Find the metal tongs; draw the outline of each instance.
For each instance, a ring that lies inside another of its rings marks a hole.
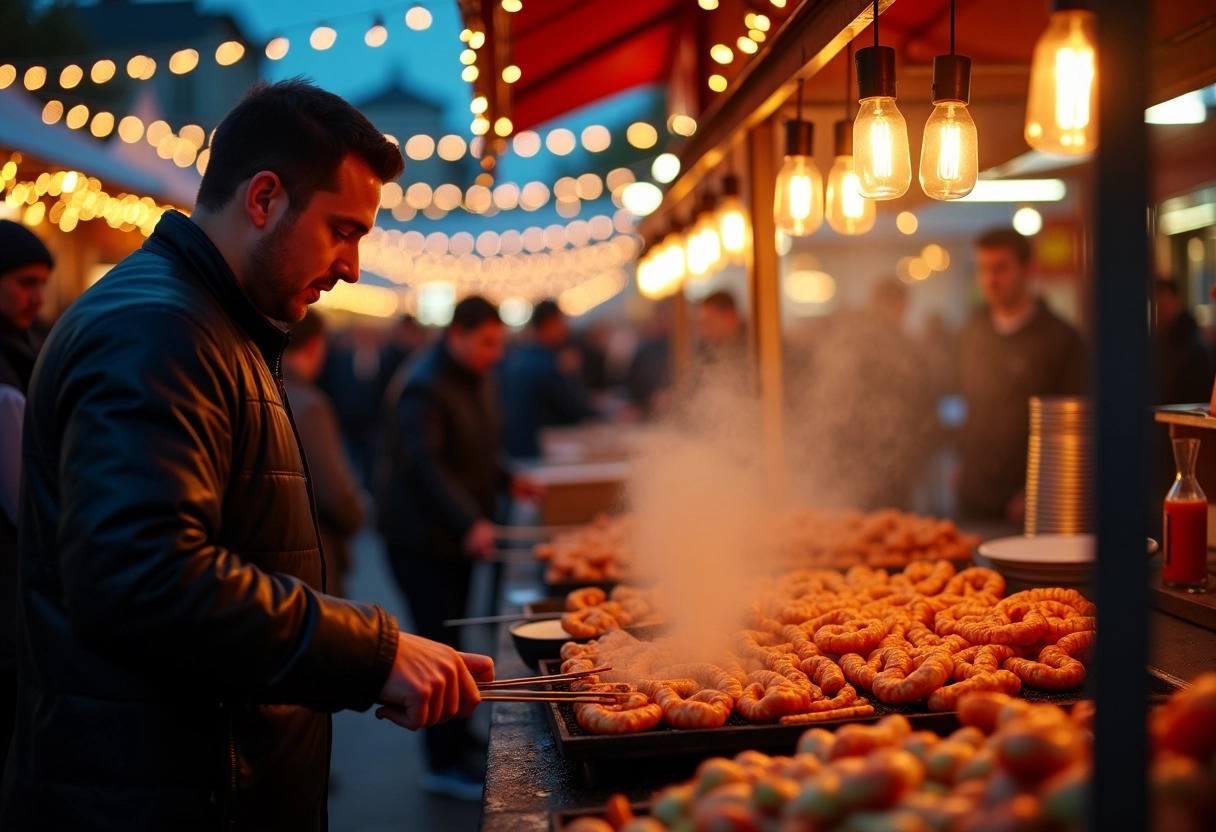
[[[501,680],[478,684],[478,689],[482,692],[481,701],[564,702],[573,703],[616,704],[622,696],[630,696],[630,693],[610,691],[511,690],[504,693],[495,692],[524,685],[559,682],[567,682],[612,669],[609,665],[584,671]]]

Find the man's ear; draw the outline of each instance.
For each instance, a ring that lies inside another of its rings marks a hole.
[[[244,206],[247,215],[254,226],[262,230],[271,222],[277,213],[285,208],[287,199],[285,190],[277,174],[271,171],[260,171],[251,178],[246,186]]]

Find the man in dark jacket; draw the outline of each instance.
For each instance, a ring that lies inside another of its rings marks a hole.
[[[15,631],[17,576],[17,501],[20,476],[20,454],[26,393],[36,354],[36,342],[29,331],[44,300],[44,291],[53,263],[50,252],[38,237],[24,225],[0,219],[0,753],[7,749],[12,734],[17,684]]]
[[[1002,228],[983,233],[976,241],[977,280],[988,304],[967,322],[958,341],[960,386],[967,405],[967,418],[959,437],[961,464],[957,486],[960,515],[973,519],[1003,520],[1021,526],[1025,513],[1025,484],[1030,426],[1028,397],[1078,395],[1087,389],[1087,359],[1081,335],[1033,294],[1031,283],[1031,247],[1029,241],[1012,229]]]
[[[492,676],[492,662],[399,631],[392,617],[376,606],[327,597],[308,476],[283,393],[280,366],[286,335],[274,321],[296,321],[323,292],[358,277],[358,242],[374,223],[382,184],[402,171],[400,151],[346,102],[303,81],[257,84],[216,130],[193,218],[167,211],[149,240],[74,303],[61,318],[45,345],[31,384],[26,425],[21,517],[17,726],[5,769],[0,827],[11,829],[167,830],[317,830],[325,828],[331,711],[382,704],[376,714],[412,729],[471,712],[479,700],[473,674]]]
[[[556,302],[548,299],[536,305],[530,323],[533,339],[512,349],[502,367],[502,378],[505,425],[505,447],[512,456],[518,458],[533,458],[540,455],[539,432],[542,427],[572,425],[595,416],[596,412],[576,376],[577,366],[570,366],[569,355],[577,362],[577,353],[570,352],[568,324]]]
[[[493,555],[496,543],[491,522],[497,495],[509,487],[516,496],[533,496],[535,487],[525,479],[513,480],[503,461],[500,444],[500,424],[490,372],[503,355],[504,329],[495,306],[476,295],[459,301],[443,338],[412,364],[402,367],[386,395],[377,499],[378,526],[385,539],[391,569],[407,600],[418,634],[456,646],[459,632],[442,624],[445,619],[461,617],[466,609],[474,560]],[[429,728],[425,733],[429,769],[421,784],[430,791],[464,799],[479,799],[483,774],[473,763],[479,745],[460,721]]]

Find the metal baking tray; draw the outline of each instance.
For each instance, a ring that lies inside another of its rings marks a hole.
[[[956,712],[930,712],[924,702],[898,706],[882,703],[864,693],[875,709],[874,715],[826,721],[800,725],[753,724],[734,714],[723,727],[708,729],[676,729],[662,724],[646,732],[618,735],[597,735],[583,730],[575,721],[573,705],[549,702],[542,705],[559,754],[568,761],[589,762],[686,755],[729,755],[748,749],[786,753],[793,752],[799,738],[808,728],[821,727],[831,730],[848,722],[871,723],[891,714],[901,714],[907,717],[915,730],[929,730],[945,735],[959,727]],[[1066,691],[1047,691],[1023,687],[1020,697],[1029,702],[1069,705],[1086,698],[1086,686]],[[1149,669],[1150,701],[1160,700],[1178,688],[1180,680]],[[559,673],[561,661],[541,660],[541,673]]]

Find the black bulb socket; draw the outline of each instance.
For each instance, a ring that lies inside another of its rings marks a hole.
[[[958,101],[964,104],[969,103],[971,68],[971,58],[959,55],[942,55],[934,58],[931,97],[934,104],[945,101]]]
[[[893,47],[886,46],[864,47],[855,53],[858,96],[859,100],[876,97],[896,97],[895,51]]]
[[[853,156],[853,139],[854,121],[846,120],[837,121],[834,125],[834,156]]]
[[[700,207],[698,215],[705,214],[713,214],[717,206],[717,196],[711,191],[707,190],[700,195]]]
[[[1061,11],[1076,10],[1093,11],[1094,4],[1092,0],[1048,0],[1049,13],[1053,13]]]
[[[722,180],[722,197],[737,197],[740,193],[740,185],[738,177],[732,174],[726,174]]]
[[[813,156],[813,141],[814,123],[808,121],[792,119],[785,122],[785,156]]]

